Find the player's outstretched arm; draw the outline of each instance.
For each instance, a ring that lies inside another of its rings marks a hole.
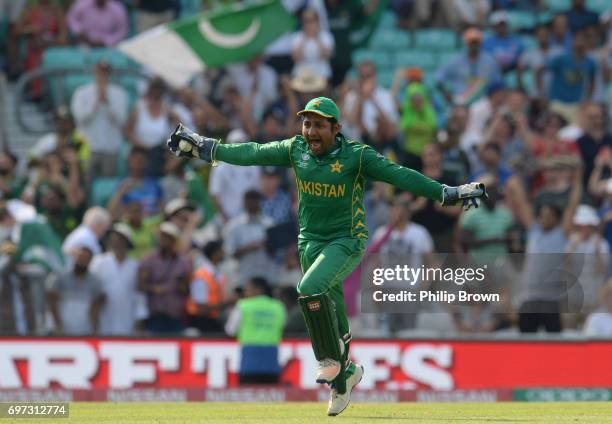
[[[472,183],[454,187],[444,185],[414,170],[396,164],[377,152],[369,146],[365,146],[362,152],[361,163],[365,177],[372,180],[383,181],[419,196],[439,201],[445,206],[452,206],[461,202],[466,210],[473,206],[478,207],[478,200],[487,198],[486,189],[483,183]]]
[[[217,160],[237,165],[258,165],[291,166],[290,151],[292,139],[263,144],[255,143],[223,144],[218,140],[202,136],[192,131],[180,123],[167,141],[167,148],[178,157],[198,158],[212,164]]]

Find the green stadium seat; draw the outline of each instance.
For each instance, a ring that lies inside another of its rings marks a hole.
[[[586,5],[587,3],[587,8],[596,12],[602,13],[608,11],[612,11],[612,4],[610,0],[587,0]]]
[[[81,49],[70,47],[53,47],[45,50],[43,57],[43,67],[47,69],[74,68],[82,68],[87,66],[86,55]]]
[[[568,10],[571,6],[571,0],[545,0],[545,3],[551,11],[555,12]]]
[[[413,50],[409,51],[400,51],[395,56],[395,62],[396,66],[407,67],[417,67],[422,69],[425,71],[431,71],[437,67],[437,59],[435,53],[430,51]]]
[[[537,47],[537,42],[536,38],[530,35],[521,35],[520,37],[523,43],[525,50],[528,50]]]
[[[414,40],[416,49],[427,50],[453,50],[457,48],[458,44],[456,33],[451,30],[445,29],[425,29],[416,31]]]
[[[371,60],[375,64],[377,68],[389,68],[395,65],[391,56],[388,52],[384,51],[368,49],[362,49],[356,51],[352,53],[353,64],[356,65],[365,60]]]
[[[121,178],[113,177],[99,177],[94,180],[92,186],[92,190],[91,197],[90,201],[92,206],[101,206],[106,207],[108,203],[112,197],[117,187],[117,185]]]
[[[103,59],[110,63],[113,67],[118,68],[126,68],[130,66],[130,62],[129,58],[119,51],[115,49],[109,48],[93,48],[87,56],[87,61],[90,66],[94,66],[99,60]]]
[[[507,13],[509,21],[509,27],[513,30],[532,29],[537,24],[535,15],[531,12],[527,11],[516,10],[514,11],[508,11]]]
[[[369,44],[370,48],[379,49],[394,50],[408,48],[410,47],[410,37],[407,32],[400,30],[395,30],[384,28],[375,31],[370,40]]]
[[[380,20],[378,24],[378,28],[382,28],[391,29],[395,28],[397,19],[395,13],[389,10],[385,10],[381,15]]]
[[[386,69],[388,70],[379,71],[377,72],[377,76],[378,84],[381,86],[386,88],[390,88],[394,79],[395,71],[391,69]]]
[[[437,67],[439,67],[445,65],[452,59],[457,56],[460,52],[458,49],[457,51],[453,51],[437,52],[436,55],[437,63]]]

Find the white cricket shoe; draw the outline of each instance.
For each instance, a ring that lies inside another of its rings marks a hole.
[[[319,362],[318,367],[316,371],[316,382],[321,384],[326,383],[331,383],[339,374],[341,369],[340,362],[329,358],[325,358]]]
[[[348,378],[346,382],[346,392],[343,394],[338,394],[335,388],[331,390],[327,414],[329,416],[336,416],[345,410],[349,404],[352,390],[362,379],[364,372],[364,367],[361,365],[355,364],[355,373]]]

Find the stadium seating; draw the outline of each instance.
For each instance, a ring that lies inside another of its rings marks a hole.
[[[601,13],[608,11],[612,11],[612,3],[608,0],[587,0],[587,8],[588,8],[594,11]]]
[[[551,11],[555,12],[564,11],[570,8],[571,6],[571,0],[545,0],[545,3]]]
[[[353,64],[356,65],[360,62],[364,60],[371,60],[375,64],[377,68],[389,68],[393,67],[394,63],[391,55],[387,51],[383,51],[370,49],[360,49],[362,50],[357,50],[352,54]]]
[[[435,70],[438,62],[436,55],[432,51],[416,50],[409,50],[405,51],[396,52],[395,61],[396,66],[407,67],[418,67],[427,72]]]
[[[414,43],[415,48],[423,50],[455,50],[458,46],[458,39],[454,31],[447,29],[423,29],[415,32]]]
[[[124,68],[132,66],[129,59],[124,54],[119,51],[115,49],[109,48],[95,48],[90,50],[86,57],[87,63],[91,66],[95,65],[99,60],[103,59],[109,62],[113,67],[118,68]]]
[[[377,49],[382,49],[396,51],[399,49],[404,49],[410,47],[410,37],[406,31],[396,30],[385,28],[378,27],[380,28],[376,30],[370,40],[370,47]]]
[[[509,11],[507,12],[509,20],[509,26],[511,30],[516,31],[523,30],[527,30],[531,29],[536,25],[537,21],[535,14],[529,11],[514,10],[516,11]]]

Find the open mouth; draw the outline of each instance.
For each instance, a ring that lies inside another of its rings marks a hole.
[[[322,145],[320,141],[318,140],[310,140],[308,143],[310,148],[312,151],[316,151],[320,150]]]

